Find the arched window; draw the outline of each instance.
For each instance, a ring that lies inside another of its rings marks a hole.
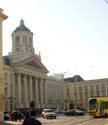
[[[21,45],[20,44],[20,37],[18,36],[15,37],[16,45],[17,46]]]
[[[18,36],[17,35],[15,39],[18,43],[20,41],[20,37]]]
[[[29,41],[29,45],[32,45],[32,38],[30,36]]]
[[[23,42],[26,46],[27,42],[27,37],[25,36],[23,36]]]

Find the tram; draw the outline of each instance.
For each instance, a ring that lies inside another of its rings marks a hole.
[[[98,97],[94,98],[89,98],[88,101],[88,114],[95,117],[101,117],[108,116],[108,97]]]

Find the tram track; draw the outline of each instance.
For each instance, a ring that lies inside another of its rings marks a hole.
[[[88,119],[77,122],[69,123],[65,125],[79,125],[81,123],[85,123],[91,121],[89,122],[93,122],[96,121],[94,122],[99,121],[97,122],[101,121],[101,122],[105,120],[105,123],[103,124],[108,123],[108,117],[106,122],[106,118],[97,118],[99,119],[95,118],[90,118]],[[88,123],[86,124],[88,125]],[[96,124],[95,123],[95,125],[96,125]],[[97,125],[98,125],[98,124],[97,123]]]
[[[66,117],[62,118],[64,117],[59,117],[58,119],[54,120],[49,120],[45,122],[43,122],[43,125],[89,125],[87,124],[94,125],[103,125],[107,123],[108,123],[108,118],[95,118],[87,116],[79,116],[75,117]]]
[[[60,120],[53,122],[55,121],[51,122],[51,121],[46,123],[46,125],[55,125],[55,123],[59,125],[76,125],[80,123],[81,123],[92,120],[93,118],[77,117],[69,117],[64,119],[63,119],[59,121]]]

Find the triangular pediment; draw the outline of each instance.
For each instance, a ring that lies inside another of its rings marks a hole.
[[[48,73],[48,71],[46,67],[45,67],[41,61],[37,56],[32,56],[34,57],[27,58],[19,62],[17,62],[17,64],[21,64],[32,67],[33,68],[41,70],[47,73]]]

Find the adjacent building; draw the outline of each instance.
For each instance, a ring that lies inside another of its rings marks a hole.
[[[71,82],[65,83],[64,88],[64,108],[67,109],[77,107],[75,108],[80,108],[82,107],[87,108],[87,102],[88,98],[93,97],[104,96],[108,96],[108,79],[97,79],[95,80],[87,80],[83,81]]]
[[[5,74],[4,72],[5,78],[5,111],[11,111],[16,109],[29,108],[30,106],[30,102],[34,100],[35,108],[41,109],[44,108],[55,108],[59,107],[62,108],[63,106],[63,80],[55,79],[48,77],[48,75],[46,75],[50,72],[48,70],[42,62],[41,59],[40,55],[36,54],[33,45],[33,34],[30,29],[26,27],[23,19],[22,18],[19,25],[12,33],[12,49],[9,55],[3,57],[4,68]],[[61,101],[61,103],[57,103],[60,99]]]
[[[4,14],[3,15],[3,11],[0,7],[0,123],[3,122],[4,118],[3,114],[4,110],[4,76],[3,78],[4,74],[3,66],[2,57],[2,25],[3,21],[8,17]]]

